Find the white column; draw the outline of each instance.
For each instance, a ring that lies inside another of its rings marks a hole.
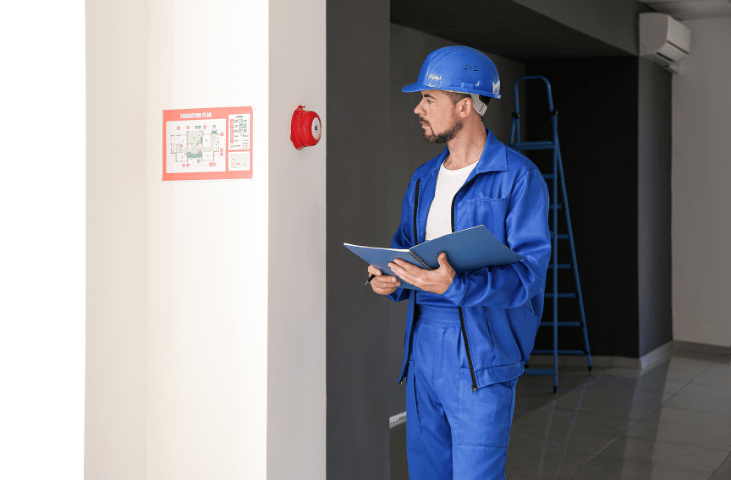
[[[149,287],[148,292],[147,479],[266,479],[268,234],[269,228],[269,2],[257,0],[220,0],[205,2],[189,0],[149,0],[147,194]],[[162,181],[162,109],[253,106],[253,180]]]

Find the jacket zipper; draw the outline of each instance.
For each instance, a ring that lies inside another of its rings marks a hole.
[[[467,357],[469,365],[472,382],[472,392],[474,395],[478,388],[477,385],[476,378],[468,340],[465,327],[464,318],[462,307],[458,307],[460,318],[461,328]],[[452,204],[451,221],[452,232],[455,232],[455,207],[456,197],[460,190],[468,184],[464,184],[458,191],[453,198]],[[471,183],[474,179],[467,183]]]
[[[417,229],[417,214],[419,195],[419,191],[420,179],[418,179],[416,184],[415,191],[415,201],[413,223],[413,231],[414,245],[418,244]],[[416,306],[416,290],[413,290],[414,296],[413,300],[414,304],[414,308],[412,310],[412,316],[411,320],[413,329],[413,323],[415,314]],[[399,383],[403,384],[403,375],[399,382]]]
[[[414,238],[414,245],[418,245],[417,228],[417,213],[419,197],[419,191],[420,179],[418,179],[416,184],[415,191],[415,197],[414,216],[413,220]]]

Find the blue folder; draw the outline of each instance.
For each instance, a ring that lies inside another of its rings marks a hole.
[[[371,265],[379,269],[383,274],[395,276],[392,270],[388,267],[388,263],[398,258],[422,268],[433,270],[439,268],[438,255],[446,251],[448,263],[457,271],[471,271],[486,267],[510,264],[525,259],[504,244],[483,225],[474,227],[456,232],[424,242],[409,249],[399,249],[368,247],[344,243],[344,246]],[[402,288],[417,290],[421,289],[400,279]]]

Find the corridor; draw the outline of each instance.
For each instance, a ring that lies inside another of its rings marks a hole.
[[[558,397],[551,393],[552,377],[521,376],[518,384],[506,473],[507,480],[621,480],[731,480],[731,365],[727,356],[688,351],[676,348],[670,359],[644,371],[636,368],[596,368],[588,375],[585,367],[560,366]],[[391,429],[391,462],[392,480],[407,479],[405,447],[405,424]]]

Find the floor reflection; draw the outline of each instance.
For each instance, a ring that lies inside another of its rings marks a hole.
[[[685,353],[676,350],[669,360],[645,371],[629,368],[596,368],[589,375],[585,367],[560,366],[558,394],[552,394],[552,377],[524,376],[519,379],[506,474],[508,480],[580,479],[731,480],[731,365],[728,357]],[[401,425],[391,430],[391,480],[408,479],[405,448],[405,426]]]

